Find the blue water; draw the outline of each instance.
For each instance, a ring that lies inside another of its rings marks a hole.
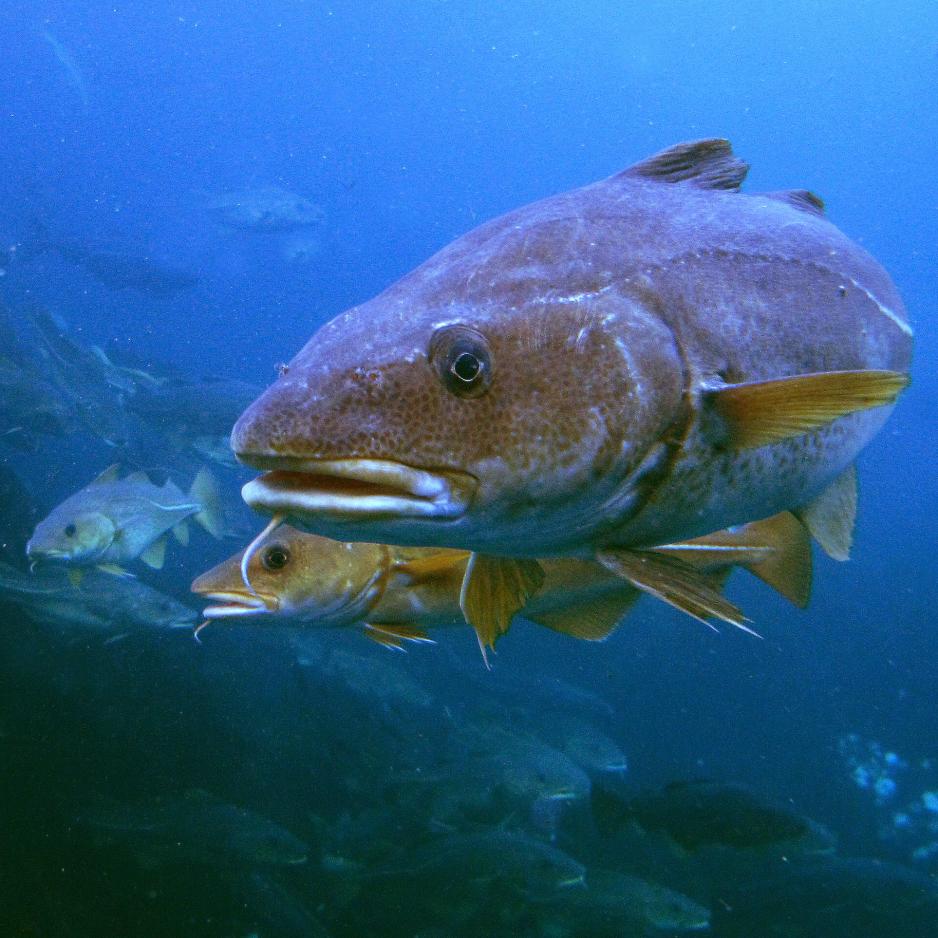
[[[29,244],[38,224],[86,249],[145,254],[162,264],[192,272],[194,287],[164,296],[111,287],[54,250],[5,264],[0,299],[10,311],[39,303],[81,342],[146,364],[170,361],[190,376],[216,375],[265,385],[323,322],[368,298],[458,235],[512,207],[601,178],[677,140],[721,135],[751,164],[747,191],[809,187],[825,199],[829,218],[885,265],[904,297],[916,334],[912,383],[884,430],[859,458],[860,507],[853,557],[847,565],[816,554],[814,599],[806,612],[796,611],[751,578],[734,577],[729,593],[756,621],[762,640],[725,630],[718,635],[647,601],[606,644],[580,643],[520,625],[498,646],[497,672],[532,682],[555,676],[592,691],[613,709],[597,718],[628,752],[631,783],[650,788],[675,779],[710,777],[739,783],[797,808],[836,832],[846,855],[883,856],[927,873],[938,872],[938,857],[917,859],[914,849],[938,840],[938,823],[904,839],[893,828],[896,814],[938,786],[938,634],[934,628],[938,433],[938,7],[931,3],[7,2],[0,9],[0,245]],[[355,813],[355,791],[379,788],[388,769],[376,740],[376,761],[354,761],[336,741],[339,715],[324,727],[288,640],[275,631],[208,632],[201,647],[180,635],[105,644],[24,625],[19,614],[5,614],[3,747],[25,733],[30,754],[4,782],[14,802],[28,790],[29,812],[9,821],[17,835],[0,844],[0,866],[28,856],[22,876],[0,871],[14,919],[6,934],[249,934],[251,916],[238,915],[239,886],[213,884],[211,870],[205,896],[156,915],[147,889],[189,896],[166,870],[126,869],[105,853],[99,879],[87,872],[101,854],[75,848],[64,831],[76,800],[135,800],[198,788],[251,807],[310,838],[309,816]],[[323,209],[310,257],[287,260],[285,235],[244,232],[221,227],[205,208],[214,195],[271,184],[302,194]],[[113,457],[100,442],[78,434],[41,443],[39,455],[0,449],[0,457],[29,482],[41,515],[100,471]],[[450,680],[454,658],[476,666],[475,640],[464,634],[441,637],[448,651],[421,647],[393,659],[434,692],[428,735],[444,715],[484,700],[480,684]],[[184,598],[188,580],[238,547],[200,539],[147,581]],[[837,741],[856,733],[860,746],[896,753],[898,790],[882,798],[855,778],[856,762]],[[314,896],[295,878],[289,890],[336,934],[355,934],[354,914],[335,909],[318,881]],[[96,912],[55,858],[92,857],[81,882],[94,881],[105,898]],[[23,834],[22,817],[45,817],[43,791],[54,816],[42,829],[45,846]],[[234,503],[247,472],[219,471],[228,498]],[[372,730],[412,718],[383,709]],[[288,925],[258,926],[261,934],[287,934]],[[367,750],[372,737],[343,742]],[[54,795],[70,779],[71,800]],[[383,927],[397,935],[393,908]],[[260,524],[239,513],[248,533]]]

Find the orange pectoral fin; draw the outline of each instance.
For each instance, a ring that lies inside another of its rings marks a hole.
[[[906,374],[888,370],[853,370],[799,375],[773,380],[738,384],[705,391],[702,398],[722,420],[729,446],[740,450],[759,447],[816,430],[847,414],[892,403],[910,381]]]

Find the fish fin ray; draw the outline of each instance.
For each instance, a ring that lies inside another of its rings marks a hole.
[[[554,631],[587,641],[603,641],[616,629],[642,593],[638,589],[631,587],[625,590],[619,590],[612,594],[600,596],[577,605],[535,614],[522,613],[531,621]]]
[[[814,499],[798,509],[795,513],[825,553],[837,561],[848,561],[852,543],[857,507],[857,481],[855,468],[852,464]]]
[[[468,561],[460,593],[460,607],[468,624],[475,629],[484,658],[486,648],[494,648],[496,640],[508,631],[512,620],[544,582],[544,572],[537,560],[495,557],[473,553]]]
[[[805,374],[771,380],[731,385],[703,392],[705,398],[723,421],[729,446],[741,450],[760,447],[819,429],[847,414],[892,403],[908,382],[908,375],[890,370],[855,370]]]
[[[164,567],[167,542],[165,535],[152,542],[140,555],[140,560],[150,568],[156,570],[160,570]]]
[[[653,596],[706,624],[709,617],[717,618],[748,632],[753,632],[745,624],[746,619],[741,610],[722,596],[702,573],[680,560],[651,552],[614,548],[608,548],[599,552],[597,559],[611,571],[625,578],[636,588]]]
[[[368,624],[364,624],[363,634],[369,639],[384,648],[395,651],[406,652],[403,642],[400,638],[376,628]]]
[[[748,164],[734,155],[729,140],[715,138],[680,143],[663,150],[630,166],[614,178],[643,178],[665,183],[684,183],[705,189],[738,190],[747,175],[749,168]]]

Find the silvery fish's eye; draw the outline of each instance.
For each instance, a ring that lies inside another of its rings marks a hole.
[[[74,537],[76,533],[76,526],[70,523],[66,526],[64,530],[64,534],[68,537]]]
[[[261,558],[263,566],[267,569],[273,571],[282,569],[288,564],[290,557],[289,549],[281,545],[275,544],[266,549]]]
[[[482,334],[468,326],[455,324],[442,327],[432,335],[429,347],[429,358],[446,388],[455,395],[464,398],[474,398],[483,395],[492,383],[492,357],[488,343]]]

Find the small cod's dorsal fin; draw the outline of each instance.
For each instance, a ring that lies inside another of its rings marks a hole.
[[[680,143],[659,152],[625,169],[616,178],[642,178],[665,183],[686,183],[702,189],[738,190],[748,172],[748,164],[734,155],[729,140],[718,138]]]
[[[825,212],[825,204],[822,198],[809,190],[799,189],[791,189],[763,193],[764,197],[783,202],[797,209],[813,215],[824,217]]]

